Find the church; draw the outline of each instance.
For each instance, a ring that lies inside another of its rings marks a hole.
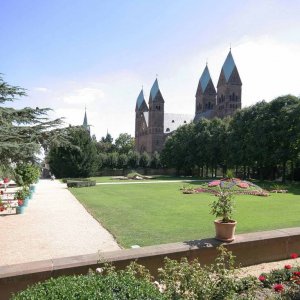
[[[145,100],[143,90],[139,93],[136,103],[135,112],[135,147],[137,151],[141,153],[145,151],[149,154],[156,152],[160,152],[163,148],[166,138],[180,126],[192,121],[196,122],[202,118],[212,119],[216,117],[221,118],[232,116],[237,109],[241,109],[241,93],[242,83],[230,49],[225,61],[222,67],[216,89],[212,81],[207,64],[200,78],[196,92],[195,107],[195,115],[177,114],[164,113],[164,107],[165,101],[159,87],[157,77],[154,82],[150,91],[148,106]]]

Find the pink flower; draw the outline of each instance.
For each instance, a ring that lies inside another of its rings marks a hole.
[[[273,285],[275,286],[273,287],[276,293],[277,292],[281,292],[285,289],[284,288],[282,284],[275,284],[277,285]]]
[[[8,183],[10,181],[8,177],[4,178],[3,181],[4,183]]]
[[[290,256],[293,260],[294,259],[298,258],[298,254],[296,253],[291,253]]]
[[[284,268],[287,269],[291,269],[293,267],[290,265],[285,265]]]
[[[266,279],[266,277],[262,275],[261,275],[257,278],[262,282],[264,282]]]
[[[211,182],[208,184],[208,187],[214,187],[220,185],[220,180],[215,180]]]

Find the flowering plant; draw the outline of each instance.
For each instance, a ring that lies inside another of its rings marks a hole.
[[[230,191],[226,190],[220,188],[220,189],[219,193],[215,196],[217,196],[217,200],[214,201],[211,205],[211,214],[215,215],[217,218],[219,217],[223,218],[221,220],[222,223],[229,223],[232,221],[231,219],[233,211],[234,204],[233,203],[233,195]]]

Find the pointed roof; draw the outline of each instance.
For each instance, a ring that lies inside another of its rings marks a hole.
[[[87,118],[86,109],[85,107],[85,111],[83,125],[82,126],[86,128],[88,127],[88,123]]]
[[[142,89],[139,94],[137,100],[136,104],[138,109],[142,106],[143,102],[144,102],[146,103],[144,98],[143,89]]]
[[[157,77],[154,82],[150,91],[150,93],[152,100],[154,100],[159,91],[159,89],[158,82]]]
[[[223,70],[226,81],[228,82],[229,79],[233,71],[235,66],[236,66],[232,55],[231,52],[231,48],[224,63],[222,69]]]
[[[206,88],[208,84],[211,79],[210,73],[207,64],[200,78],[199,83],[201,86],[202,92],[204,93]]]

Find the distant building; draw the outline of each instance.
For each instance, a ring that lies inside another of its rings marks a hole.
[[[207,64],[200,78],[196,93],[195,115],[179,114],[169,114],[164,112],[164,105],[165,101],[159,88],[157,79],[155,80],[151,89],[148,104],[148,106],[144,98],[143,88],[136,101],[135,113],[135,147],[137,151],[152,154],[156,151],[160,152],[163,148],[167,136],[177,129],[180,126],[193,121],[197,121],[202,118],[211,119],[215,117],[222,118],[233,115],[236,110],[241,108],[241,91],[242,83],[230,50],[222,67],[218,82],[216,91],[209,72]]]
[[[87,117],[86,108],[85,109],[84,119],[83,122],[82,127],[88,131],[90,134],[90,125],[88,125]]]

